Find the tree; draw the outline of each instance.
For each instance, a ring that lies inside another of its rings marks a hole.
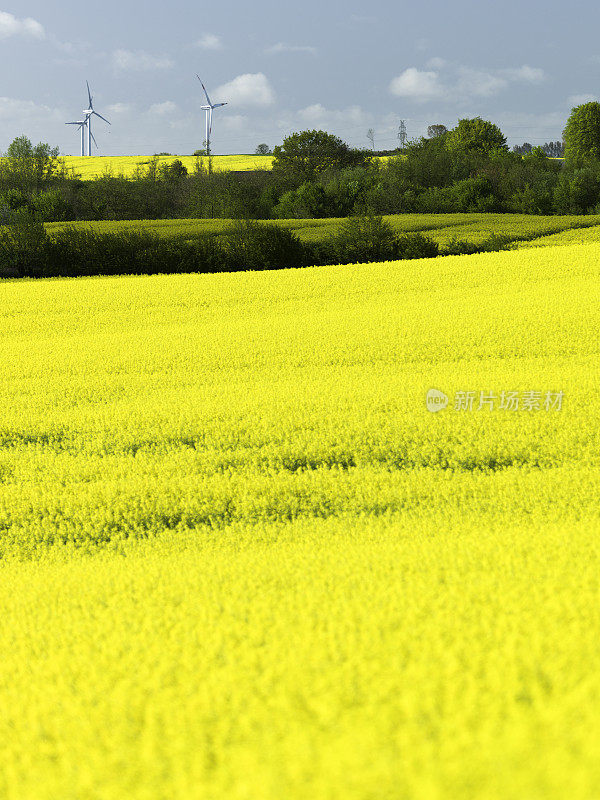
[[[165,163],[159,166],[158,173],[161,179],[172,182],[176,182],[188,176],[188,171],[187,169],[180,159],[176,159],[171,163]]]
[[[271,155],[271,150],[268,144],[264,143],[262,143],[257,146],[255,153],[257,155],[261,155],[265,156],[267,155]]]
[[[276,146],[273,152],[274,156],[273,171],[301,182],[312,181],[320,174],[330,169],[339,169],[355,166],[366,162],[369,158],[365,152],[353,149],[336,136],[320,130],[311,130],[292,134],[286,138],[281,146]]]
[[[542,146],[536,146],[531,148],[528,152],[524,154],[524,158],[529,161],[533,163],[536,159],[541,163],[545,160],[547,156]]]
[[[565,153],[565,160],[569,166],[579,166],[589,160],[600,160],[600,102],[593,101],[578,106],[572,109],[564,131]]]
[[[48,239],[42,219],[39,215],[25,208],[14,210],[3,208],[0,211],[0,223],[3,227],[0,237],[0,263],[6,271],[4,277],[25,275],[30,270],[42,269],[46,258]]]
[[[546,143],[542,146],[543,151],[548,157],[555,158],[562,158],[564,155],[564,143],[557,140],[557,141]]]
[[[448,130],[446,126],[442,124],[433,124],[428,126],[427,131],[427,137],[431,139],[436,137],[442,136],[448,132]]]
[[[49,182],[55,174],[59,166],[58,158],[59,154],[59,147],[51,148],[48,144],[40,143],[34,146],[26,136],[19,136],[9,146],[0,168],[0,178],[11,187],[26,190],[40,189],[44,184]]]
[[[371,127],[367,132],[367,137],[370,142],[371,142],[371,146],[374,151],[375,147],[375,130]]]
[[[469,119],[461,119],[456,127],[451,130],[446,138],[447,144],[450,150],[489,155],[494,152],[507,150],[506,139],[498,126],[480,117]]]
[[[517,145],[513,146],[513,152],[519,155],[524,155],[530,153],[534,147],[529,143],[524,141],[523,145]]]

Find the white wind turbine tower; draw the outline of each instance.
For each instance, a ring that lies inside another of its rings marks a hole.
[[[198,74],[197,77],[201,84],[208,104],[201,107],[201,110],[205,111],[206,115],[206,136],[205,140],[206,144],[206,150],[207,156],[210,156],[210,137],[212,130],[212,114],[214,109],[221,107],[227,104],[226,102],[222,103],[213,104],[210,99],[206,89]]]
[[[97,116],[108,124],[112,124],[107,119],[94,110],[93,105],[93,100],[88,82],[86,80],[87,92],[88,90],[89,107],[82,112],[85,116],[85,123],[87,130],[87,137],[88,141],[87,146],[87,155],[91,156],[92,151],[91,147],[93,139],[94,144],[98,147],[97,143],[91,129],[91,120],[92,116]]]
[[[79,126],[79,130],[81,133],[81,156],[85,156],[85,148],[86,120],[80,121],[68,122],[64,124],[71,125],[75,125]]]

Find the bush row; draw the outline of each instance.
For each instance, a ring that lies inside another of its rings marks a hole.
[[[0,230],[0,277],[42,277],[123,274],[140,274],[258,270],[331,264],[356,263],[429,257],[440,255],[438,244],[421,233],[396,234],[388,222],[377,216],[354,217],[344,221],[335,235],[322,242],[302,242],[293,231],[276,225],[248,220],[236,221],[221,235],[206,234],[192,240],[162,238],[151,232],[126,230],[101,234],[90,229],[71,226],[49,235],[40,219],[24,211],[10,213]],[[505,241],[498,239],[476,246],[454,240],[441,254],[460,254],[504,247]]]

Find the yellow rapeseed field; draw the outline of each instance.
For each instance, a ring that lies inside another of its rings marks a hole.
[[[94,156],[90,157],[72,156],[63,156],[65,164],[84,180],[90,180],[107,174],[118,176],[132,177],[138,168],[146,170],[154,156]],[[212,168],[216,171],[244,171],[264,169],[271,169],[273,161],[273,155],[242,155],[218,155],[212,156]],[[191,174],[194,170],[197,160],[195,156],[187,155],[174,155],[170,156],[160,156],[158,160],[159,165],[170,164],[176,159],[180,160]],[[383,163],[389,160],[389,156],[375,158]],[[205,156],[201,161],[204,167],[208,168],[208,160]]]
[[[64,160],[67,167],[73,169],[81,178],[89,180],[107,174],[118,176],[132,177],[138,167],[146,170],[153,156],[94,156],[90,157],[72,156],[64,156]],[[221,171],[243,171],[261,169],[271,169],[273,156],[247,155],[224,155],[212,157],[213,169]],[[159,165],[172,163],[176,158],[182,162],[189,172],[193,172],[197,159],[193,156],[159,156]],[[200,160],[207,168],[209,159],[205,158]]]
[[[0,796],[9,800],[195,800],[517,800],[596,800],[600,778],[600,586],[598,336],[600,325],[600,244],[589,244],[404,262],[234,274],[7,281],[0,282],[0,446]],[[447,395],[448,407],[432,414],[425,404],[431,388]]]
[[[518,246],[547,246],[551,244],[572,244],[599,241],[600,215],[540,215],[475,213],[428,214],[408,213],[384,216],[397,233],[422,232],[435,241],[443,248],[455,240],[478,243],[488,240],[491,234],[518,242]],[[185,239],[193,239],[206,234],[223,234],[230,227],[232,220],[206,218],[202,219],[112,220],[46,223],[49,234],[66,227],[91,229],[99,233],[111,233],[128,230],[148,230],[162,237]],[[344,221],[342,217],[316,219],[264,220],[266,224],[292,229],[302,241],[321,241],[335,235]]]

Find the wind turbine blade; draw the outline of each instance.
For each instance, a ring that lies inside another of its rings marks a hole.
[[[77,122],[67,122],[66,125],[80,125],[83,123]]]
[[[212,106],[213,109],[216,108],[224,106],[228,104],[229,103],[225,102],[223,103],[219,103]]]
[[[98,113],[94,111],[93,114],[98,117],[104,121],[108,124],[111,125],[111,123],[101,115]]]
[[[91,137],[97,149],[99,149],[98,145],[96,141],[95,137],[93,133],[91,133]]]
[[[89,83],[86,79],[86,84],[88,93],[89,103],[89,107],[91,108],[93,107],[92,102],[92,97],[89,85]]]
[[[205,95],[207,99],[208,104],[212,107],[212,103],[210,99],[206,89],[202,81],[199,76],[198,74],[197,77],[201,84],[204,91]]]

